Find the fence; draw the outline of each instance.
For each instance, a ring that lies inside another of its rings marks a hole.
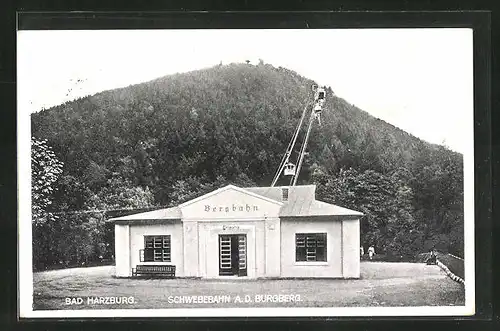
[[[438,260],[446,266],[452,273],[461,278],[465,280],[464,267],[464,260],[451,254],[446,254],[437,252],[437,256]]]

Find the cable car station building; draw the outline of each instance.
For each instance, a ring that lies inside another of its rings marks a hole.
[[[360,278],[360,225],[359,220],[362,214],[358,212],[316,200],[314,185],[282,187],[261,187],[243,188],[229,185],[175,207],[130,215],[111,219],[115,225],[116,277],[131,277],[138,266],[175,266],[175,277],[221,278],[230,277],[265,278],[296,277]]]

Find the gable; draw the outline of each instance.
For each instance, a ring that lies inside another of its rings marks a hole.
[[[180,205],[183,220],[198,220],[203,219],[207,220],[216,219],[229,219],[233,220],[254,219],[263,219],[267,217],[279,217],[279,213],[282,203],[235,186],[230,185]]]

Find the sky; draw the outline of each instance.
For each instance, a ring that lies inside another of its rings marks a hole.
[[[471,29],[434,28],[430,29],[382,29],[272,30],[144,30],[18,31],[18,111],[24,114],[38,111],[76,98],[147,81],[170,74],[247,60],[256,65],[260,58],[266,63],[291,69],[323,85],[331,86],[337,96],[379,118],[431,143],[444,144],[449,148],[462,153],[473,144],[472,128],[473,122],[473,50]]]

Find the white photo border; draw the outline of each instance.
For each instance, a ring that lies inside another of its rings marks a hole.
[[[385,316],[469,316],[475,314],[475,289],[474,220],[475,216],[474,207],[474,111],[468,114],[468,129],[463,134],[469,137],[467,146],[464,146],[464,232],[465,288],[465,306],[409,307],[361,307],[345,308],[341,307],[323,308],[206,308],[170,309],[101,309],[65,310],[33,310],[33,287],[32,250],[25,247],[32,247],[31,194],[31,125],[30,114],[17,109],[17,156],[18,172],[17,176],[18,184],[18,229],[19,313],[19,318],[56,318],[109,317],[288,317],[323,316],[362,317]],[[18,101],[24,97],[18,88]]]

